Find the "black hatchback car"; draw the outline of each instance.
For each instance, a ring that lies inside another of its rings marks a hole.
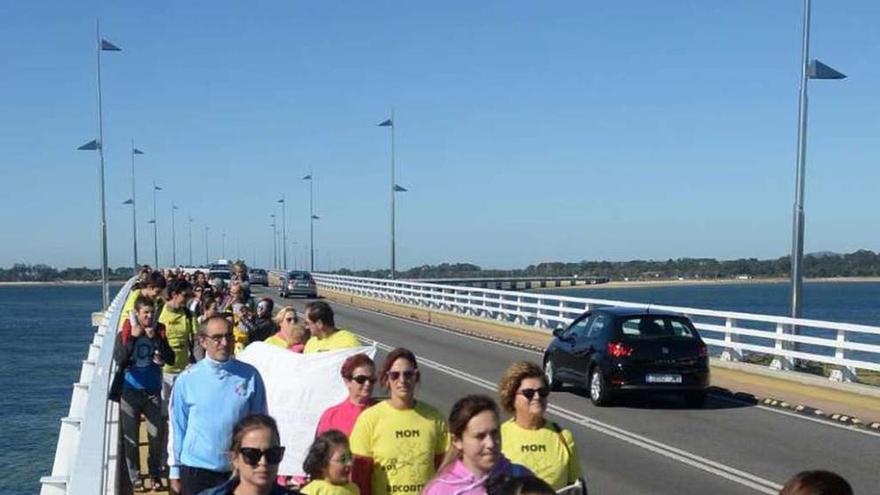
[[[581,315],[566,328],[558,328],[553,332],[554,338],[545,352],[543,364],[546,378],[551,389],[558,389],[565,383],[585,385],[594,404],[601,406],[611,404],[615,395],[623,391],[681,393],[690,407],[698,407],[703,404],[710,381],[709,361],[707,347],[689,319],[683,315],[640,308],[604,307]]]

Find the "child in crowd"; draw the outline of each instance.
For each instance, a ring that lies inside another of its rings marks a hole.
[[[337,430],[330,430],[317,437],[311,446],[302,467],[309,477],[310,482],[299,491],[305,495],[359,495],[360,491],[357,486],[349,481],[352,459],[347,437],[341,432]]]

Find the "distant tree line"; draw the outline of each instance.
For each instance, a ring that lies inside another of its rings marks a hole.
[[[10,268],[0,268],[0,282],[44,282],[67,281],[100,281],[101,273],[99,269],[93,269],[85,267],[73,267],[60,270],[44,264],[37,264],[33,265],[17,263]],[[109,269],[110,280],[126,280],[132,276],[132,267]]]
[[[761,260],[755,258],[731,260],[718,260],[710,258],[683,258],[661,261],[655,260],[555,262],[544,262],[521,269],[502,270],[496,269],[485,269],[471,263],[444,263],[437,265],[425,265],[398,272],[398,278],[421,279],[495,277],[559,277],[563,276],[606,277],[612,280],[684,279],[729,279],[742,276],[756,278],[788,277],[790,273],[790,256],[775,259]],[[860,250],[849,254],[819,253],[805,256],[805,274],[808,278],[831,277],[880,277],[880,254],[869,250]],[[43,264],[30,265],[19,263],[7,269],[0,268],[0,282],[32,281],[37,282],[68,281],[100,281],[100,270],[84,267],[59,269]],[[378,278],[388,278],[389,270],[353,270],[344,268],[335,272],[339,274]],[[133,272],[129,266],[109,270],[111,280],[127,280]]]
[[[544,262],[521,269],[506,270],[484,269],[476,265],[465,263],[444,263],[437,265],[425,265],[398,272],[397,277],[410,279],[443,278],[558,276],[607,277],[613,280],[684,279],[729,279],[739,277],[762,278],[790,277],[790,256],[774,259],[761,260],[754,258],[730,260],[718,260],[710,258],[683,258],[660,261],[656,260],[553,262]],[[860,250],[849,254],[821,253],[807,255],[804,260],[805,276],[809,278],[830,277],[857,277],[880,276],[880,254],[869,250]],[[389,270],[359,270],[342,269],[336,272],[342,274],[379,278],[388,278]]]

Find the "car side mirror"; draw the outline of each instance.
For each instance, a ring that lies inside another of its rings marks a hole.
[[[561,326],[557,326],[552,332],[553,336],[561,339],[563,338],[563,334],[565,329]]]

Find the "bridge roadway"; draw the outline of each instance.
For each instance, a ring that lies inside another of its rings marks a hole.
[[[581,391],[569,389],[551,395],[551,418],[575,433],[591,494],[732,494],[777,493],[784,481],[800,470],[821,468],[834,470],[849,479],[858,494],[877,493],[878,482],[877,461],[880,457],[880,435],[784,412],[752,406],[713,395],[702,409],[688,409],[672,398],[659,398],[646,401],[627,401],[615,408],[595,408]],[[352,330],[363,338],[377,341],[380,348],[378,359],[383,359],[388,346],[407,346],[422,360],[423,380],[418,396],[446,413],[457,398],[469,393],[486,393],[496,397],[495,386],[506,364],[519,359],[540,361],[539,353],[461,335],[436,327],[333,302],[338,326]],[[306,301],[275,298],[277,304],[291,304],[301,312]],[[274,296],[274,290],[259,290],[265,294]]]

